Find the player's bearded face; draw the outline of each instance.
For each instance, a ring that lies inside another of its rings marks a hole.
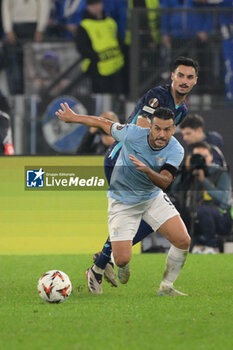
[[[176,128],[172,119],[166,120],[160,119],[156,117],[155,117],[152,122],[152,123],[149,135],[149,142],[151,147],[155,149],[160,149],[165,147],[169,142],[171,138],[174,133]]]
[[[177,68],[172,74],[171,78],[172,80],[172,86],[175,92],[179,95],[185,96],[189,93],[197,82],[197,78],[195,70],[193,67],[183,66],[185,65],[181,65],[177,67]]]

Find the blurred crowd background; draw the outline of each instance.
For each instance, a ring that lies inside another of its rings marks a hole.
[[[26,156],[49,155],[103,155],[114,139],[95,128],[88,128],[83,125],[62,123],[54,114],[65,100],[76,113],[98,115],[124,123],[131,113],[138,99],[153,87],[171,83],[171,65],[178,56],[191,57],[199,62],[200,70],[198,82],[186,99],[189,113],[183,123],[178,127],[175,135],[185,148],[186,160],[168,194],[179,209],[193,239],[192,253],[215,254],[226,250],[224,244],[230,242],[232,251],[233,232],[232,227],[233,212],[231,187],[233,162],[232,152],[233,72],[233,0],[16,0],[0,0],[0,154]],[[142,251],[163,251],[167,249],[154,234],[143,240]],[[185,163],[190,156],[191,170]]]
[[[76,154],[87,128],[60,123],[54,116],[54,112],[62,101],[66,100],[78,112],[98,115],[108,110],[114,111],[121,122],[125,121],[137,100],[151,87],[170,83],[171,62],[180,55],[188,56],[198,60],[200,67],[199,81],[187,100],[190,112],[199,112],[206,121],[206,128],[220,131],[225,142],[226,159],[231,162],[231,146],[233,94],[233,13],[232,0],[67,0],[1,0],[0,92],[0,109],[10,115],[15,154],[35,155],[40,154]],[[98,15],[100,2],[106,16],[113,20],[106,23],[112,31],[104,40],[111,42],[109,50],[105,53],[111,63],[108,67],[103,67],[96,73],[93,68],[98,51],[98,47],[90,52],[90,36],[93,44],[98,38],[98,31],[88,26],[88,17]],[[80,24],[85,24],[89,38],[80,28]]]

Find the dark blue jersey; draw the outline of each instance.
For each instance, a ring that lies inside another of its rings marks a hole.
[[[161,107],[166,107],[170,109],[174,112],[175,116],[175,124],[177,125],[181,123],[185,117],[188,111],[184,101],[180,106],[176,106],[173,97],[171,93],[171,85],[166,85],[164,86],[159,86],[151,89],[139,100],[130,116],[127,120],[127,123],[132,123],[136,124],[139,115],[149,116],[150,117],[153,113],[156,107],[160,106]]]
[[[136,124],[139,116],[144,116],[151,117],[154,111],[157,106],[170,108],[175,114],[175,119],[174,121],[176,125],[180,124],[183,120],[188,112],[186,104],[183,102],[180,106],[176,106],[173,97],[171,93],[171,85],[167,85],[163,86],[159,86],[151,89],[139,100],[130,116],[129,117],[126,122],[127,124],[131,123]],[[106,153],[104,162],[105,170],[105,174],[109,183],[112,171],[119,154],[120,150],[122,146],[122,143],[117,141],[112,144]]]

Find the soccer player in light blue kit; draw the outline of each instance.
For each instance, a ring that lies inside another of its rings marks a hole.
[[[182,147],[173,136],[175,131],[174,114],[169,108],[158,107],[153,114],[150,128],[142,128],[131,124],[123,125],[99,117],[78,115],[71,110],[66,102],[55,114],[63,121],[83,124],[101,128],[117,140],[122,142],[123,146],[112,175],[110,186],[108,192],[109,201],[108,218],[109,232],[115,264],[119,267],[122,273],[127,272],[127,267],[130,261],[132,252],[132,241],[136,233],[141,220],[145,220],[154,230],[159,232],[171,242],[171,247],[168,253],[165,270],[158,292],[159,295],[187,295],[176,290],[173,286],[186,260],[190,244],[190,237],[178,212],[167,196],[163,191],[170,185],[183,158],[184,152]],[[102,271],[95,270],[91,267],[86,272],[89,290],[98,294],[102,293]]]

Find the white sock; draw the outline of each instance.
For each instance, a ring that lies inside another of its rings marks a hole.
[[[104,270],[95,265],[94,264],[92,268],[95,273],[103,275],[104,271]]]
[[[113,252],[111,252],[111,260],[110,261],[115,265],[116,265],[114,259]]]
[[[166,261],[166,265],[163,277],[162,282],[163,283],[170,285],[174,283],[178,276],[186,260],[188,252],[188,250],[179,249],[172,245],[169,250]]]

